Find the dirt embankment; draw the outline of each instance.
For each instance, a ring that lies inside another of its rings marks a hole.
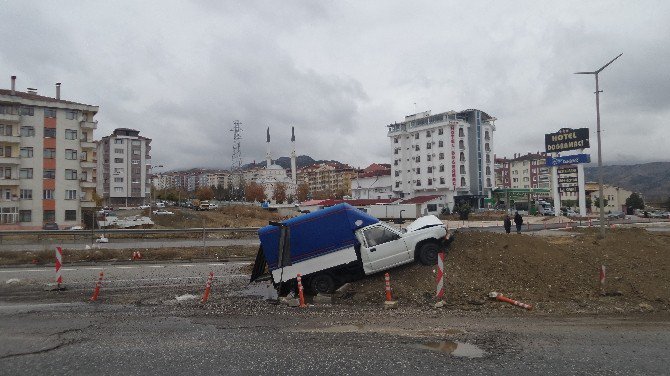
[[[445,257],[446,277],[446,292],[445,299],[450,306],[468,310],[493,309],[497,310],[520,309],[503,303],[488,300],[487,295],[493,291],[535,306],[535,312],[593,312],[668,311],[670,306],[670,234],[650,233],[641,229],[618,229],[609,231],[605,239],[598,240],[595,231],[576,232],[574,236],[558,237],[544,237],[514,234],[510,235],[481,232],[459,233]],[[435,302],[435,268],[414,264],[390,271],[394,295],[401,304],[429,305]],[[347,301],[379,303],[384,294],[383,275],[376,275],[353,284]],[[599,270],[601,265],[607,266],[605,292],[620,294],[613,296],[602,296],[599,281]]]
[[[241,227],[261,227],[267,225],[269,221],[281,220],[280,215],[261,208],[257,206],[241,205],[231,205],[208,211],[197,211],[189,209],[169,208],[175,215],[170,215],[154,216],[153,219],[158,228],[178,228],[209,227],[213,228],[228,227],[238,228]]]

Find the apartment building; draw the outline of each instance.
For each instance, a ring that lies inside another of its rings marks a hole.
[[[603,184],[603,197],[606,201],[606,205],[604,205],[604,213],[619,212],[627,212],[626,200],[631,196],[633,192],[617,186]],[[595,182],[586,182],[585,185],[586,197],[591,199],[591,207],[586,209],[593,213],[600,213],[600,208],[598,207],[599,199],[599,185]]]
[[[322,163],[304,167],[297,172],[297,177],[298,185],[306,183],[309,187],[309,191],[312,197],[329,198],[339,195],[345,196],[351,194],[351,181],[356,175],[355,169],[350,166],[332,163]]]
[[[0,89],[0,229],[41,229],[44,223],[56,223],[62,228],[78,225],[82,222],[82,209],[94,210],[95,206],[94,195],[95,191],[96,145],[93,139],[93,132],[98,126],[94,119],[99,107],[60,99],[60,83],[56,84],[55,97],[38,95],[36,89],[29,89],[25,92],[16,90],[16,76],[11,76],[11,90]]]
[[[126,128],[119,128],[114,130],[112,134],[104,137],[97,143],[98,165],[98,172],[101,177],[97,183],[97,189],[107,205],[116,206],[138,206],[149,202],[151,193],[150,187],[149,172],[151,166],[150,161],[151,139],[139,135],[139,131]]]
[[[459,112],[451,111],[433,115],[428,111],[406,116],[403,122],[387,125],[393,153],[392,177],[393,181],[393,190],[399,197],[408,198],[429,195],[444,195],[449,206],[453,208],[454,202],[465,201],[475,208],[484,207],[484,198],[490,197],[494,184],[493,132],[495,131],[495,118],[480,110],[471,109]]]
[[[550,168],[546,166],[546,153],[542,152],[537,153],[515,154],[513,158],[496,158],[495,174],[496,176],[496,186],[502,188],[542,188],[551,189],[551,173]]]

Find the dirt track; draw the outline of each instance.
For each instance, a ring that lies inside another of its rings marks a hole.
[[[492,290],[533,305],[536,313],[614,313],[638,311],[669,311],[670,304],[670,235],[651,233],[641,229],[618,229],[610,232],[604,240],[597,240],[595,231],[579,231],[570,236],[544,237],[528,235],[511,235],[482,232],[459,233],[445,258],[447,283],[445,297],[449,307],[465,310],[520,310],[510,305],[488,300],[487,296]],[[401,304],[427,306],[435,302],[435,268],[414,264],[390,271],[394,295]],[[383,275],[376,275],[355,284],[341,302],[352,304],[364,304],[368,302],[379,302],[383,295]],[[599,284],[599,269],[602,264],[607,268],[605,292],[622,294],[615,296],[602,296]]]

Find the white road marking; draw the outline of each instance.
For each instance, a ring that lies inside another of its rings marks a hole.
[[[83,269],[90,270],[103,270],[103,268],[101,267],[88,267]]]
[[[13,273],[32,272],[39,272],[54,271],[51,269],[19,269],[15,270],[0,270],[0,273]]]
[[[145,267],[149,268],[165,268],[165,266],[163,265],[149,265]]]
[[[179,264],[176,266],[187,267],[191,267],[195,265],[191,264]]]
[[[117,266],[114,268],[123,269],[137,269],[140,267],[134,266]]]
[[[207,265],[211,266],[222,266],[227,264],[224,263],[211,263]]]

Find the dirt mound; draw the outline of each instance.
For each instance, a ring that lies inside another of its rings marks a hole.
[[[524,235],[511,235],[481,232],[459,233],[445,257],[447,283],[445,298],[448,304],[465,309],[519,309],[503,303],[489,302],[486,296],[494,290],[512,298],[535,305],[537,312],[616,312],[638,310],[669,310],[670,303],[670,236],[637,229],[617,229],[609,232],[605,239],[598,241],[595,231],[585,231],[562,237],[544,237]],[[414,264],[390,271],[394,296],[402,303],[425,305],[435,302],[435,268]],[[349,301],[379,303],[384,294],[383,275],[377,275],[353,284]],[[602,296],[599,281],[599,269],[602,264],[607,267],[606,292],[622,294],[615,296]]]

